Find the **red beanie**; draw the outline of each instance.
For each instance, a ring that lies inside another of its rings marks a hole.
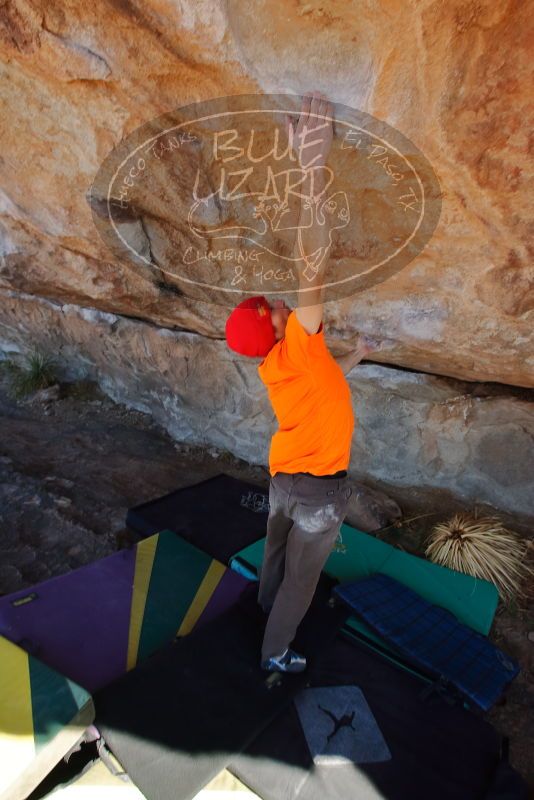
[[[265,357],[276,342],[275,332],[271,318],[271,309],[264,296],[256,296],[243,301],[233,310],[227,320],[225,330],[227,343],[229,348],[240,354],[253,357]]]

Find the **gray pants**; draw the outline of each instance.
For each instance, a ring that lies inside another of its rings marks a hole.
[[[348,476],[340,478],[319,478],[300,473],[278,473],[270,480],[269,495],[270,511],[267,523],[267,534],[264,558],[261,567],[258,600],[265,612],[270,611],[265,631],[261,656],[263,660],[283,652],[292,642],[298,626],[310,605],[322,570],[336,540],[352,492]]]

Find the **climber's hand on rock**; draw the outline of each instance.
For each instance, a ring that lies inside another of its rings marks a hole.
[[[367,355],[380,349],[380,344],[379,340],[373,337],[364,334],[360,334],[358,337],[356,349],[361,355],[362,359]]]
[[[292,148],[299,159],[300,165],[303,169],[324,166],[328,157],[331,148],[333,137],[333,107],[324,94],[315,91],[304,96],[298,121],[285,114],[286,132],[292,144]],[[290,128],[294,134],[291,140],[290,134]]]
[[[394,340],[390,339],[381,339],[360,333],[358,340],[358,346],[364,350],[366,354],[373,352],[380,352],[392,348],[395,344]]]

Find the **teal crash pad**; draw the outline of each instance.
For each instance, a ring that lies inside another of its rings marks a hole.
[[[498,603],[498,593],[496,587],[491,583],[433,563],[423,558],[409,554],[370,535],[343,523],[337,541],[324,569],[326,574],[338,580],[341,584],[363,578],[379,572],[394,578],[415,591],[427,601],[451,611],[460,622],[485,635],[489,633]],[[229,564],[232,568],[250,578],[257,578],[259,566],[263,559],[265,538],[235,553]],[[372,632],[370,628],[353,616],[347,622],[348,630],[364,636],[370,646],[377,645],[379,650],[398,655],[383,639]]]

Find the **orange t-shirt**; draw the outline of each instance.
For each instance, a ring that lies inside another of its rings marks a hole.
[[[275,344],[258,367],[258,373],[267,390],[279,427],[272,438],[269,455],[269,470],[272,477],[279,471],[288,473],[307,472],[317,475],[328,475],[348,468],[354,421],[350,389],[342,370],[330,353],[324,339],[323,323],[315,334],[308,334],[299,321],[294,309],[288,316],[284,337]]]

